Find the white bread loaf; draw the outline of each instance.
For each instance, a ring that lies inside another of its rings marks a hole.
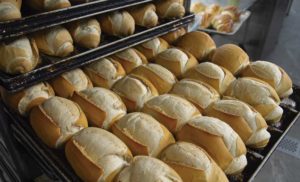
[[[140,51],[148,60],[150,60],[154,57],[161,52],[166,51],[164,50],[168,49],[169,45],[166,41],[160,38],[155,38],[151,40],[137,46],[136,45],[136,49]]]
[[[69,7],[71,6],[71,2],[70,4],[69,0],[28,0],[24,1],[27,2],[27,5],[36,10],[43,11],[48,11],[60,9]]]
[[[160,0],[155,3],[157,9],[157,13],[159,17],[164,19],[165,18],[169,19],[172,18],[180,18],[184,16],[185,12],[185,8],[183,5],[183,0]]]
[[[20,10],[22,2],[22,0],[0,0],[0,22],[3,21],[13,20],[18,19],[22,17]]]
[[[187,33],[186,29],[183,27],[180,28],[174,31],[168,33],[160,37],[169,43],[170,44],[172,44],[176,42],[178,38],[179,39],[182,36]]]
[[[156,8],[154,4],[145,4],[143,5],[129,9],[129,12],[134,19],[135,20],[135,24],[140,26],[149,28],[154,27],[158,24],[158,16],[156,13]]]

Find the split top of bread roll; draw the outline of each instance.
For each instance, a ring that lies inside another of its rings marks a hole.
[[[241,73],[241,76],[252,77],[254,77],[262,80],[266,82],[272,86],[276,91],[280,97],[281,98],[287,97],[293,93],[292,85],[292,81],[288,75],[283,69],[276,65],[270,62],[264,61],[258,61],[250,63]]]
[[[159,158],[166,163],[176,171],[181,177],[183,181],[192,182],[197,182],[201,181],[206,182],[227,182],[228,180],[225,174],[209,155],[201,148],[191,143],[183,142],[178,142],[169,146],[161,153]]]
[[[234,26],[234,21],[231,15],[230,15],[226,13],[222,13],[217,15],[213,18],[211,23],[213,28],[217,30],[219,32],[232,32],[233,24]]]
[[[134,112],[126,115],[119,120],[112,126],[112,130],[114,134],[120,138],[130,149],[134,155],[147,155],[155,157],[168,145],[175,142],[172,134],[162,125],[150,115],[138,112]]]
[[[140,26],[151,28],[149,27],[155,27],[158,23],[158,16],[156,13],[156,8],[154,4],[146,4],[137,7],[133,7],[133,8],[129,10],[129,12],[134,19],[136,24]]]
[[[164,50],[168,49],[169,45],[166,41],[160,38],[155,38],[151,40],[137,46],[136,48],[149,60],[150,60],[154,57],[161,52],[166,51]]]
[[[177,132],[179,129],[193,117],[196,115],[200,115],[200,113],[195,106],[185,99],[175,95],[169,94],[165,94],[156,97],[146,102],[142,111],[152,116],[165,126],[173,133]]]
[[[27,4],[32,8],[36,10],[43,11],[48,11],[60,9],[69,7],[71,6],[71,2],[70,4],[69,0],[26,0]]]
[[[160,0],[156,2],[157,13],[160,18],[180,18],[184,16],[185,12],[185,8],[183,5],[183,0]]]
[[[89,127],[75,134],[70,140],[67,144],[65,150],[66,156],[69,162],[76,173],[83,181],[104,181],[111,182],[115,177],[122,169],[124,167],[128,165],[132,158],[131,152],[127,147],[122,141],[112,134],[104,130],[99,128]]]
[[[18,19],[22,17],[20,10],[22,2],[22,0],[1,0],[0,3],[0,22],[3,21],[13,20]]]
[[[173,169],[163,162],[155,158],[144,156],[138,156],[134,157],[132,162],[129,166],[124,168],[119,174],[115,180],[115,181],[122,182],[142,182],[140,181],[147,182],[152,182],[156,181],[163,182],[182,182],[182,180],[180,177]]]
[[[172,44],[176,42],[178,38],[179,38],[185,34],[187,33],[186,29],[182,27],[183,28],[180,28],[172,32],[170,32],[160,37],[169,43],[170,44]]]

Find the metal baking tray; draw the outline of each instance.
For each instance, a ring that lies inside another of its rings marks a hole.
[[[32,156],[38,163],[45,174],[46,174],[54,180],[67,181],[81,181],[75,174],[66,160],[64,155],[64,151],[51,149],[41,142],[35,134],[32,129],[29,125],[27,120],[14,112],[5,106],[1,103],[4,109],[7,114],[11,119],[11,123],[14,137],[25,147]],[[280,122],[275,126],[269,126],[268,130],[271,134],[271,138],[269,143],[264,149],[256,150],[247,148],[247,154],[248,164],[245,169],[241,174],[234,176],[227,176],[231,182],[248,181],[252,181],[268,160],[277,147],[280,142],[288,132],[300,116],[299,110],[295,105],[289,103],[296,103],[296,105],[300,105],[300,87],[295,86],[293,95],[289,98],[289,102],[284,101],[281,105],[284,110],[283,116]]]

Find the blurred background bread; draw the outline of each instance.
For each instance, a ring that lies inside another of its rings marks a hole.
[[[137,46],[136,45],[136,49],[142,53],[149,61],[154,57],[161,52],[162,52],[169,48],[169,44],[164,40],[160,38],[155,38],[151,40]]]
[[[128,10],[128,11],[135,21],[135,24],[140,26],[149,28],[154,27],[158,24],[158,16],[156,13],[156,8],[154,4],[146,4],[135,7],[134,7]]]

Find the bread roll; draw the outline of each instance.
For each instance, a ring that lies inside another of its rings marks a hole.
[[[238,7],[230,5],[225,7],[224,7],[222,11],[222,14],[227,14],[231,16],[231,17],[235,22],[239,21],[241,13],[238,8]]]
[[[20,10],[22,2],[22,0],[0,0],[0,22],[5,21],[18,19],[22,17]]]
[[[93,88],[84,90],[80,92],[75,92],[71,98],[74,102],[78,103],[86,115],[88,119],[92,125],[106,129],[110,129],[111,125],[117,120],[124,116],[126,113],[126,108],[124,104],[120,98],[116,94],[111,91],[107,89],[98,87]]]
[[[162,125],[156,120],[152,117],[150,115],[138,112],[134,112],[127,115],[122,118],[113,124],[112,128],[112,132],[117,136],[127,145],[134,155],[146,155],[150,156],[155,157],[166,147],[170,144],[175,142],[172,134]]]
[[[270,134],[267,130],[268,125],[262,116],[255,110],[242,101],[236,100],[219,100],[210,105],[206,110],[205,114],[209,116],[215,117],[225,122],[231,126],[239,135],[243,141],[246,145],[255,148],[260,148],[265,147],[268,143],[270,138]]]
[[[54,96],[54,92],[51,86],[47,83],[40,83],[35,85],[18,92],[15,93],[11,93],[3,89],[2,89],[1,93],[3,101],[9,106],[20,114],[24,116],[26,116],[34,106],[36,106],[42,103],[47,99],[53,96]]]
[[[155,38],[151,40],[142,44],[139,45],[135,48],[139,51],[149,60],[150,60],[154,57],[161,52],[162,52],[169,48],[169,44],[164,40],[160,38]]]
[[[177,83],[176,83],[170,93],[175,94],[184,98],[188,100],[196,106],[200,112],[202,112],[212,103],[220,99],[220,96],[218,92],[213,88],[207,84],[203,82],[195,80],[188,79],[184,79]]]
[[[59,148],[63,146],[69,139],[74,134],[84,128],[88,127],[87,119],[79,106],[75,103],[69,100],[59,97],[51,97],[40,105],[34,107],[30,113],[30,123],[33,129],[39,138],[47,145],[52,148]]]
[[[61,97],[68,98],[72,96],[75,91],[79,92],[86,89],[90,88],[94,87],[93,86],[90,80],[81,69],[78,68],[71,71],[66,72],[59,76],[55,78],[50,82],[57,95]]]
[[[36,10],[43,11],[48,11],[60,9],[69,7],[71,6],[71,2],[70,4],[69,0],[26,0],[27,4],[27,5]]]
[[[148,62],[145,56],[141,53],[135,49],[131,48],[129,48],[124,51],[117,53],[112,56],[113,59],[117,61],[122,65],[126,72],[127,73],[131,72],[133,69],[143,64],[147,64]]]
[[[33,38],[35,39],[38,49],[43,53],[51,56],[64,57],[68,56],[69,54],[73,52],[74,49],[73,42],[72,38],[70,34],[64,27],[60,26],[56,26],[48,29],[37,32],[33,34]]]
[[[157,159],[151,157],[145,156],[137,156],[133,158],[133,162],[129,166],[124,168],[116,178],[115,181],[120,182],[182,182],[182,180],[180,177],[173,169],[163,162]]]
[[[125,104],[127,108],[128,112],[138,111],[139,110],[143,107],[144,103],[156,96],[158,95],[158,93],[156,89],[151,82],[150,82],[144,78],[139,76],[130,75],[123,78],[117,82],[116,82],[112,88],[112,90],[120,96]]]
[[[142,65],[134,69],[131,73],[131,75],[136,75],[144,78],[151,82],[153,85],[157,90],[159,94],[163,94],[169,92],[177,80],[176,78],[170,71],[163,67],[157,64],[149,64],[145,65]]]
[[[191,143],[183,142],[178,142],[169,146],[161,153],[159,158],[166,163],[176,171],[181,177],[183,181],[190,182],[197,182],[201,181],[206,182],[227,182],[228,180],[225,174],[209,155],[201,148]]]
[[[168,33],[160,37],[169,43],[170,44],[172,44],[176,42],[178,38],[179,38],[185,34],[187,33],[185,32],[187,32],[185,28],[182,27],[174,31]]]
[[[124,11],[115,11],[112,13],[106,15],[102,15],[100,18],[100,22],[102,31],[109,35],[118,36],[122,37],[127,36],[134,34],[135,30],[135,22],[133,18],[128,12],[123,10]]]
[[[36,67],[39,62],[39,53],[35,42],[33,39],[29,40],[29,39],[25,37],[21,37],[23,38],[17,39],[9,43],[3,43],[5,42],[0,43],[0,70],[6,73],[13,74],[26,73],[31,71]]]
[[[220,13],[221,13],[222,9],[220,6],[221,5],[215,4],[210,4],[209,6],[205,7],[205,10],[204,11],[200,13],[202,17],[201,23],[200,26],[202,28],[209,28],[211,25],[213,19]]]
[[[206,7],[205,11],[210,14],[212,15],[210,16],[214,16],[213,17],[219,14],[220,12],[221,14],[222,8],[219,4],[210,4],[210,5]]]
[[[180,18],[184,16],[185,12],[185,8],[183,5],[183,0],[160,0],[156,2],[157,13],[159,17],[165,19],[176,18]]]
[[[177,42],[176,41],[176,46],[177,46],[189,52],[195,56],[199,61],[202,61],[210,58],[211,51],[215,50],[216,46],[216,45],[213,39],[207,34],[203,32],[195,31],[196,32],[191,32],[186,34],[179,38]]]
[[[212,58],[212,62],[227,69],[234,75],[236,75],[246,67],[249,63],[249,57],[246,52],[244,52],[241,48],[236,45],[232,44],[224,44],[215,50],[213,55]]]
[[[195,14],[197,14],[201,12],[204,12],[206,8],[206,7],[203,3],[199,2],[195,2],[191,4],[190,11]]]
[[[173,133],[174,133],[181,129],[182,126],[189,120],[196,115],[200,115],[200,113],[195,106],[185,99],[175,95],[169,94],[165,94],[156,97],[146,102],[142,110],[142,112],[149,114],[165,126]]]
[[[112,182],[115,177],[132,159],[132,155],[130,151],[124,143],[112,134],[102,129],[98,128],[89,127],[79,132],[73,136],[67,144],[65,150],[66,157],[69,162],[76,173],[83,181],[99,181]]]
[[[114,83],[125,76],[125,71],[122,65],[118,62],[111,58],[103,58],[90,64],[84,68],[85,73],[87,74],[95,86],[100,87],[102,87],[110,89]]]
[[[246,77],[254,77],[262,80],[266,82],[272,86],[276,91],[280,98],[282,98],[287,97],[293,93],[292,82],[292,81],[286,72],[280,67],[270,62],[264,61],[257,61],[251,63],[241,72],[241,76]]]
[[[243,77],[245,78],[240,78],[233,82],[227,90],[224,95],[234,97],[238,99],[247,103],[255,108],[264,118],[267,122],[271,123],[278,122],[281,118],[283,113],[283,109],[279,106],[280,101],[279,97],[274,89],[269,85],[267,83],[257,79],[248,77]]]
[[[212,117],[200,116],[196,116],[187,122],[182,128],[176,135],[177,139],[181,141],[191,142],[203,148],[210,155],[226,174],[235,174],[239,173],[244,169],[247,164],[246,153],[246,149],[245,145],[242,140],[238,135],[229,125],[222,121],[218,119]]]
[[[232,28],[233,28],[234,21],[231,15],[224,13],[222,13],[218,15],[213,18],[211,23],[213,28],[219,32],[223,32],[227,33],[232,32]]]
[[[184,73],[198,64],[197,60],[193,55],[186,51],[181,50],[177,48],[171,48],[162,52],[155,57],[153,58],[155,63],[156,63],[166,68],[172,72],[177,78],[181,78]]]
[[[215,64],[208,62],[203,62],[205,63],[201,63],[192,69],[185,73],[183,77],[198,80],[204,82],[208,84],[218,91],[221,94],[223,94],[229,86],[235,79],[235,77],[226,69]]]
[[[158,17],[156,13],[156,8],[154,4],[146,4],[136,7],[134,7],[129,10],[129,12],[134,19],[136,24],[140,26],[149,28],[154,27],[158,24]]]
[[[83,47],[88,48],[95,48],[99,45],[101,38],[101,32],[100,25],[96,19],[90,18],[92,19],[86,19],[73,22],[69,23],[67,27],[74,41],[74,42]]]

